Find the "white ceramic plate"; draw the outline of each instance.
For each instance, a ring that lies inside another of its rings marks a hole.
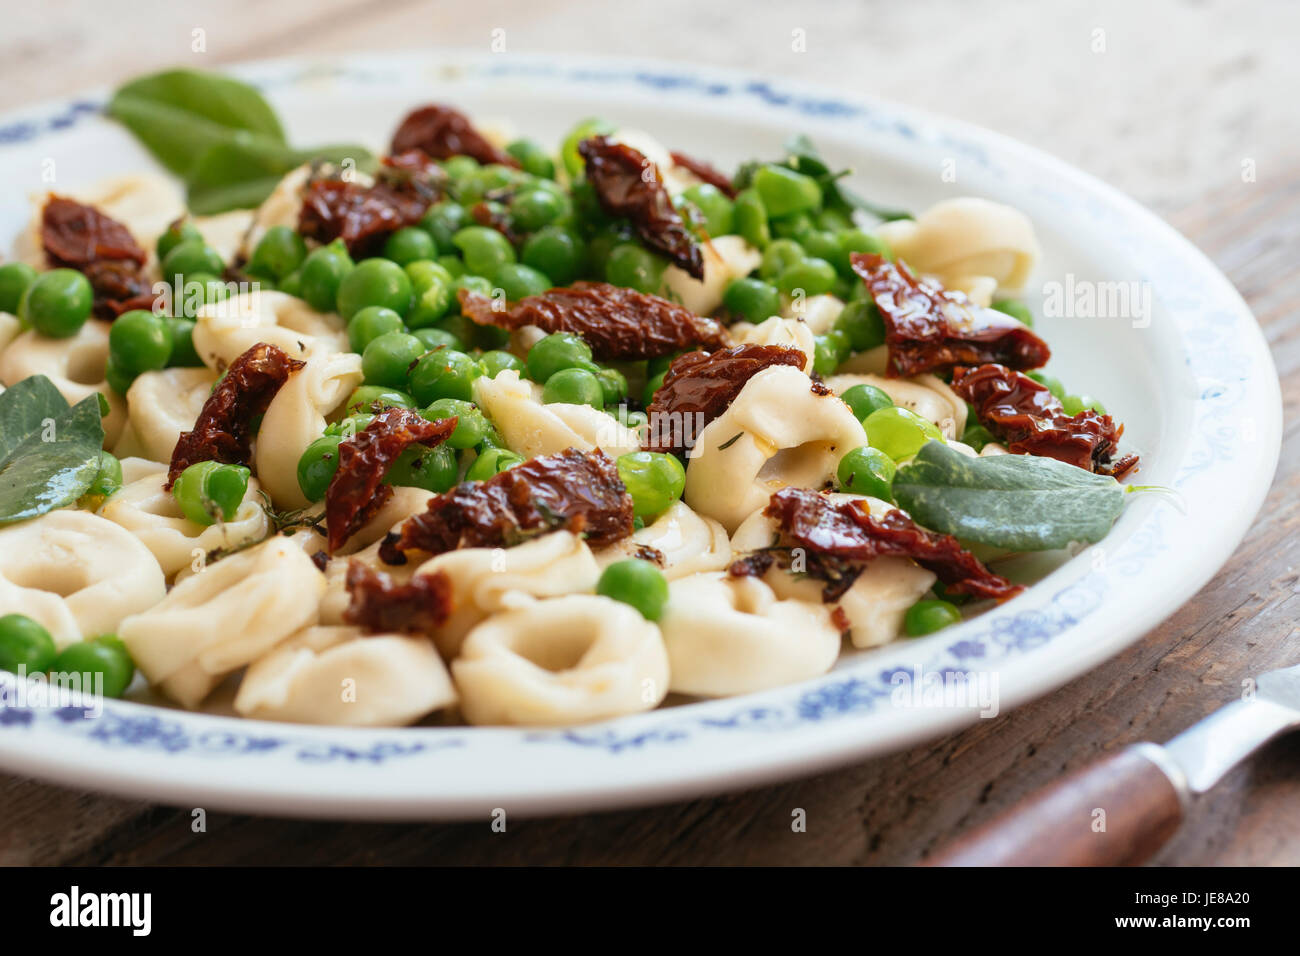
[[[1055,351],[1051,369],[1070,385],[1100,397],[1127,427],[1125,444],[1143,455],[1139,482],[1176,488],[1186,513],[1155,496],[1136,496],[1109,536],[1003,607],[940,634],[845,658],[821,679],[744,697],[694,704],[569,730],[317,728],[247,721],[109,700],[102,716],[15,704],[10,674],[0,712],[0,765],[10,771],[177,805],[282,814],[367,818],[480,818],[498,807],[515,814],[565,812],[684,798],[812,772],[933,738],[979,718],[977,710],[918,700],[897,675],[974,674],[1006,709],[1055,688],[1138,639],[1201,587],[1232,553],[1262,502],[1276,466],[1281,426],[1280,393],[1268,348],[1250,312],[1226,279],[1187,241],[1127,197],[1050,157],[985,130],[839,91],[687,66],[584,58],[389,54],[255,64],[234,72],[263,86],[297,143],[359,140],[381,148],[408,107],[431,100],[451,102],[480,118],[509,118],[522,134],[553,144],[580,116],[597,115],[654,133],[666,145],[727,165],[752,157],[776,156],[789,133],[807,132],[832,163],[856,168],[855,187],[882,202],[917,209],[951,195],[980,195],[1013,204],[1033,219],[1045,254],[1032,283],[1132,280],[1151,293],[1152,321],[1045,317],[1038,327]],[[14,236],[29,215],[25,194],[39,190],[44,161],[54,159],[60,185],[147,167],[151,161],[124,131],[97,115],[103,91],[0,118],[0,237]]]

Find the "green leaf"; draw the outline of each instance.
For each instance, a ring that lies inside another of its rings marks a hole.
[[[852,172],[847,170],[833,173],[809,138],[804,134],[797,134],[786,141],[784,147],[787,155],[786,164],[796,171],[815,178],[822,187],[825,206],[829,208],[837,208],[843,211],[862,210],[884,221],[913,218],[910,212],[873,203],[860,196],[839,182]]]
[[[114,95],[107,108],[107,113],[127,125],[161,163],[178,175],[185,176],[205,150],[239,132],[271,145],[286,143],[284,133],[276,114],[257,90],[245,83],[217,74],[191,70],[171,70],[140,78],[121,87]]]
[[[23,520],[75,502],[90,486],[99,471],[104,434],[97,395],[91,395],[71,408],[45,376],[32,376],[0,394],[0,523]]]
[[[1023,455],[1002,455],[973,459],[938,441],[930,441],[911,461],[899,469],[892,486],[896,502],[923,526],[967,540],[1016,551],[1036,551],[1062,548],[1073,542],[1095,543],[1107,534],[1124,506],[1124,488],[1114,480],[1053,459]]]
[[[377,165],[373,156],[365,147],[353,144],[328,145],[305,149],[295,149],[238,132],[225,141],[212,145],[198,157],[188,176],[189,187],[188,204],[192,212],[203,215],[256,206],[268,196],[286,173],[306,162],[319,161],[339,163],[350,159],[360,171],[369,172]]]

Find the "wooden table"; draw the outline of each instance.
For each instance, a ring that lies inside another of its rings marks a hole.
[[[1246,296],[1268,335],[1281,376],[1288,418],[1280,468],[1261,516],[1230,563],[1170,620],[1121,655],[1043,699],[944,739],[837,772],[717,799],[600,815],[512,822],[506,834],[492,833],[487,822],[461,825],[331,824],[209,813],[206,834],[192,834],[190,812],[84,793],[0,774],[0,863],[132,864],[299,863],[905,864],[1101,752],[1143,739],[1163,740],[1239,694],[1241,679],[1300,658],[1300,314],[1300,137],[1292,97],[1300,82],[1289,44],[1300,28],[1300,11],[1283,3],[1259,5],[1248,19],[1226,0],[1186,7],[1171,0],[1141,5],[1053,4],[1051,21],[974,9],[977,4],[860,4],[842,0],[792,15],[786,2],[751,0],[735,15],[688,0],[666,0],[608,14],[611,5],[588,0],[542,5],[479,2],[471,18],[463,4],[378,4],[337,0],[267,4],[238,0],[207,8],[83,2],[59,4],[59,19],[39,4],[8,13],[0,55],[0,109],[176,62],[210,67],[251,57],[436,43],[484,48],[493,28],[505,28],[508,49],[623,52],[746,66],[866,89],[999,128],[1096,172],[1155,208],[1210,255]],[[1181,833],[1157,859],[1164,864],[1299,864],[1300,860],[1300,740],[1279,741],[1197,803]],[[807,833],[790,832],[793,808],[807,810]],[[206,30],[207,52],[189,54],[193,29]],[[1242,183],[1242,160],[1256,160],[1258,181]],[[806,31],[807,53],[789,49],[796,28]]]

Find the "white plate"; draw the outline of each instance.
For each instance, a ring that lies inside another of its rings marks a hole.
[[[1281,421],[1279,386],[1267,346],[1250,312],[1226,279],[1187,241],[1127,197],[1050,157],[988,131],[842,92],[687,66],[586,58],[389,54],[255,64],[235,71],[263,86],[297,143],[360,140],[381,148],[407,107],[430,100],[450,101],[480,118],[509,118],[520,132],[553,144],[577,118],[593,115],[652,131],[662,143],[726,165],[751,157],[776,156],[789,133],[807,132],[832,162],[855,167],[857,190],[886,203],[918,209],[949,195],[981,195],[1014,204],[1033,219],[1046,254],[1033,281],[1137,280],[1152,294],[1153,318],[1147,329],[1116,319],[1044,318],[1039,327],[1056,353],[1051,368],[1067,383],[1101,397],[1126,427],[1126,444],[1142,454],[1140,482],[1177,488],[1186,513],[1153,496],[1136,496],[1102,545],[1075,557],[1021,597],[957,628],[845,658],[823,678],[744,697],[688,705],[570,730],[314,728],[223,718],[111,700],[95,720],[78,710],[16,706],[7,682],[8,706],[0,707],[0,765],[10,771],[177,805],[270,813],[361,818],[456,818],[574,811],[689,797],[812,772],[942,735],[978,718],[975,710],[904,699],[896,674],[967,673],[996,681],[1002,711],[1054,688],[1129,645],[1190,597],[1228,559],[1262,502],[1277,462]],[[14,236],[28,215],[24,193],[40,190],[43,161],[54,159],[59,183],[75,184],[150,164],[127,133],[95,114],[100,92],[0,118],[0,236]]]

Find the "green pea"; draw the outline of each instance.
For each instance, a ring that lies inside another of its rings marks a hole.
[[[960,610],[950,602],[939,600],[921,600],[910,607],[904,615],[904,628],[908,636],[917,637],[933,633],[960,622],[962,618]]]
[[[524,139],[518,139],[513,141],[506,146],[506,152],[517,160],[525,172],[542,179],[551,180],[555,175],[555,167],[553,161],[543,148],[532,140]]]
[[[202,241],[203,237],[200,231],[192,221],[182,219],[174,222],[160,235],[156,243],[156,249],[157,257],[160,262],[164,260],[170,251],[183,242],[195,240]]]
[[[733,206],[733,220],[735,229],[750,245],[763,250],[771,240],[767,211],[757,190],[751,187],[740,192],[735,199]]]
[[[218,520],[230,521],[234,518],[247,491],[250,470],[246,466],[207,461],[188,466],[176,480],[172,488],[172,494],[185,517],[199,525],[212,525]]]
[[[622,455],[617,460],[617,468],[621,479],[633,499],[634,514],[648,521],[663,512],[681,497],[685,486],[685,471],[680,461],[674,456],[660,453],[640,451]]]
[[[558,403],[580,405],[589,405],[596,408],[604,408],[604,391],[598,378],[592,372],[578,368],[568,368],[556,372],[547,379],[543,391],[543,403]]]
[[[566,285],[576,279],[584,251],[579,239],[570,232],[558,226],[546,226],[535,233],[524,242],[521,253],[523,263],[541,272],[558,285]]]
[[[177,275],[182,277],[197,273],[220,275],[225,272],[225,264],[219,252],[201,239],[190,239],[177,244],[168,252],[161,265],[161,274],[165,281],[174,282]]]
[[[222,301],[228,296],[229,288],[225,282],[217,276],[209,273],[193,273],[184,277],[179,286],[179,292],[172,311],[179,316],[192,319],[197,317],[200,311],[206,306]]]
[[[473,381],[482,375],[482,368],[466,353],[450,349],[439,349],[424,355],[410,373],[410,392],[420,406],[426,406],[439,399],[450,398],[473,401]]]
[[[491,427],[482,411],[474,403],[457,399],[444,398],[433,402],[420,413],[431,421],[455,417],[458,421],[455,430],[446,441],[447,446],[457,449],[467,449],[479,445],[491,431]]]
[[[482,295],[491,297],[493,293],[493,287],[491,281],[485,276],[465,274],[453,280],[452,286],[453,300],[458,304],[458,292],[463,289]]]
[[[628,393],[628,384],[626,376],[615,368],[602,367],[595,375],[602,388],[602,406],[616,405],[625,399]]]
[[[643,405],[648,406],[652,404],[655,394],[662,386],[667,371],[663,371],[653,376],[648,379],[643,389],[642,396]]]
[[[133,375],[166,367],[172,353],[173,345],[172,330],[165,317],[146,310],[130,310],[117,318],[111,325],[108,344],[109,354],[118,367]]]
[[[346,321],[366,306],[385,306],[403,317],[410,311],[413,301],[413,291],[411,281],[402,267],[387,259],[371,258],[359,263],[340,281],[337,298],[337,311]]]
[[[885,344],[885,329],[883,319],[878,308],[873,301],[859,300],[848,303],[837,318],[833,327],[843,332],[848,338],[852,352],[862,352]]]
[[[358,353],[363,353],[370,342],[382,335],[394,332],[405,332],[405,325],[400,315],[390,309],[380,306],[369,306],[355,313],[347,324],[347,333],[351,350]]]
[[[540,271],[525,264],[513,263],[506,263],[498,269],[494,277],[495,284],[504,291],[507,301],[516,301],[530,296],[542,294],[552,287],[550,279]]]
[[[888,257],[890,253],[887,244],[876,236],[859,229],[850,229],[841,232],[838,238],[839,252],[832,260],[836,267],[843,276],[852,278],[856,276],[852,271],[850,258],[853,253],[874,253]]]
[[[769,217],[779,218],[796,213],[818,209],[822,203],[822,189],[815,179],[779,165],[763,165],[754,173],[753,184],[761,197]]]
[[[969,420],[960,440],[978,452],[995,439],[991,432],[984,426]]]
[[[293,271],[278,282],[276,290],[301,299],[301,269]]]
[[[325,435],[312,442],[301,455],[297,467],[297,478],[300,489],[305,497],[310,501],[319,501],[323,499],[338,467],[339,459],[339,447],[344,437],[340,435]]]
[[[898,406],[891,406],[874,411],[863,423],[870,445],[882,451],[896,462],[914,455],[930,440],[942,440],[942,435],[933,423],[909,410]]]
[[[421,445],[415,445],[406,449],[390,467],[384,478],[384,483],[396,487],[414,487],[437,493],[448,491],[456,484],[460,472],[455,450],[444,444],[431,449]]]
[[[772,220],[770,225],[773,235],[779,238],[793,239],[803,244],[804,237],[814,232],[816,227],[812,217],[806,213],[796,213],[796,214]]]
[[[362,352],[362,371],[366,384],[400,389],[407,385],[413,366],[426,351],[421,341],[408,333],[397,331],[391,331],[377,336],[369,341]]]
[[[819,258],[808,258],[786,268],[777,277],[776,286],[787,295],[793,294],[798,290],[802,290],[807,297],[829,293],[837,276],[834,268],[829,262]]]
[[[458,256],[450,255],[440,255],[434,261],[445,269],[452,278],[454,280],[467,274],[464,262]]]
[[[530,379],[543,384],[556,372],[570,368],[584,369],[593,373],[599,369],[592,360],[591,347],[577,335],[565,332],[549,334],[537,341],[527,353],[526,366]]]
[[[76,335],[89,317],[93,302],[93,289],[83,273],[70,269],[55,269],[39,275],[25,290],[18,309],[18,316],[42,335],[52,338],[66,338]]]
[[[791,267],[807,258],[805,251],[797,242],[791,239],[777,239],[770,242],[766,248],[759,269],[759,274],[761,278],[770,280],[774,279]]]
[[[837,208],[826,208],[815,214],[814,219],[818,229],[836,233],[854,228],[851,214]]]
[[[453,244],[461,253],[467,268],[473,274],[488,276],[495,274],[498,268],[508,262],[516,262],[516,254],[509,241],[499,232],[489,227],[475,225],[462,228],[453,237]]]
[[[604,271],[606,280],[612,284],[654,294],[660,289],[666,264],[664,260],[635,243],[627,242],[613,246],[605,262]]]
[[[464,344],[460,338],[447,329],[435,327],[414,329],[411,333],[424,344],[426,351],[431,351],[438,348],[446,348],[460,350],[464,350]]]
[[[582,177],[585,163],[578,151],[578,144],[583,140],[599,135],[607,135],[614,132],[614,127],[603,119],[592,117],[580,121],[563,140],[560,153],[562,162],[570,178],[576,180]]]
[[[850,347],[846,336],[841,332],[833,329],[828,333],[813,337],[815,346],[813,367],[815,372],[824,377],[833,375],[838,368],[850,355]]]
[[[1032,313],[1025,304],[1017,300],[1006,299],[997,301],[992,303],[992,308],[1012,317],[1031,329],[1035,323]]]
[[[90,496],[107,498],[120,489],[123,483],[123,472],[119,458],[106,451],[100,451],[100,468],[95,478],[85,493]]]
[[[350,414],[360,410],[373,410],[388,407],[415,408],[414,398],[402,389],[370,385],[362,385],[354,390],[346,401],[344,407],[346,413]]]
[[[523,462],[523,457],[507,449],[501,448],[489,448],[478,455],[466,472],[466,479],[474,481],[484,481],[507,469]]]
[[[1040,371],[1031,371],[1026,373],[1029,378],[1047,388],[1052,395],[1062,402],[1066,396],[1066,393],[1063,385],[1059,379],[1047,373]]]
[[[35,269],[26,263],[14,262],[0,266],[0,312],[17,315],[21,300],[28,287],[34,282],[38,275]]]
[[[564,201],[553,193],[543,189],[532,189],[520,192],[511,199],[508,208],[509,214],[514,225],[524,232],[533,232],[557,220],[564,212]]]
[[[738,278],[732,280],[726,287],[723,297],[723,305],[734,316],[756,324],[780,313],[780,295],[775,286],[756,278]]]
[[[119,367],[109,355],[106,362],[105,371],[105,380],[113,391],[120,395],[126,394],[134,380],[135,376]]]
[[[615,418],[625,427],[636,432],[644,440],[648,423],[648,416],[644,411],[629,410],[625,404],[620,404],[612,410]]]
[[[428,259],[422,259],[407,264],[406,272],[411,282],[414,296],[414,303],[407,317],[407,324],[413,329],[427,327],[435,323],[445,316],[453,305],[453,288],[456,280],[447,269],[439,263]]]
[[[733,233],[735,229],[735,212],[733,202],[716,186],[706,183],[692,186],[685,190],[682,195],[699,209],[704,218],[705,227],[711,238]]]
[[[0,617],[0,670],[29,675],[46,672],[57,656],[56,646],[48,630],[35,620],[22,614],[11,613]]]
[[[454,235],[472,221],[463,206],[451,200],[442,200],[432,205],[423,216],[420,223],[421,228],[428,232],[435,242],[437,250],[444,254],[452,254],[458,252],[452,240]]]
[[[637,610],[647,621],[658,621],[662,617],[669,598],[669,589],[667,580],[661,571],[651,562],[634,558],[615,562],[605,569],[598,580],[596,593],[629,605]]]
[[[83,693],[93,692],[96,676],[102,680],[102,692],[105,697],[118,698],[124,693],[134,676],[135,666],[123,643],[116,636],[107,635],[72,644],[63,649],[50,666],[54,686],[80,688]]]
[[[525,174],[511,167],[500,164],[488,164],[466,173],[456,185],[455,193],[460,202],[470,206],[501,190],[521,184],[527,178]]]
[[[292,227],[285,225],[276,225],[267,229],[255,248],[247,266],[249,273],[268,275],[278,280],[288,275],[300,267],[307,254],[305,241]]]
[[[861,447],[852,450],[843,456],[837,468],[837,481],[842,490],[855,494],[865,495],[887,501],[892,501],[892,483],[896,470],[895,462],[881,450],[869,447]]]
[[[1099,414],[1106,414],[1104,406],[1100,402],[1085,394],[1081,395],[1068,394],[1061,400],[1064,411],[1067,415],[1074,416],[1079,414],[1086,410],[1092,410]]]
[[[481,166],[473,157],[462,155],[456,155],[444,160],[442,164],[449,178],[455,181],[462,180],[476,173]]]
[[[893,406],[894,402],[886,392],[878,387],[866,384],[859,384],[850,387],[840,397],[848,405],[857,419],[861,422],[876,411]]]
[[[504,350],[490,350],[480,355],[479,362],[484,371],[484,375],[489,378],[495,378],[501,371],[513,370],[523,375],[525,368],[524,363],[514,355]]]
[[[437,246],[433,237],[425,230],[415,227],[404,227],[392,233],[385,242],[383,249],[383,256],[403,266],[419,260],[432,259],[437,253]]]
[[[354,264],[343,241],[338,239],[309,253],[303,263],[300,278],[300,296],[317,312],[333,312],[336,308],[339,287],[343,279],[353,268]]]
[[[796,237],[805,250],[809,257],[824,260],[831,264],[833,269],[836,258],[840,255],[840,247],[838,235],[832,232],[811,228]]]

